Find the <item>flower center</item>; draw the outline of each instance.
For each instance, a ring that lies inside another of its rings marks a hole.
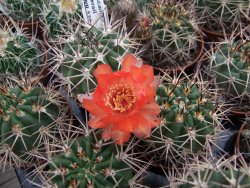
[[[106,95],[105,100],[105,105],[110,107],[113,111],[124,112],[126,112],[132,108],[136,100],[136,97],[134,89],[135,88],[130,85],[125,83],[119,83],[112,86],[111,87]]]

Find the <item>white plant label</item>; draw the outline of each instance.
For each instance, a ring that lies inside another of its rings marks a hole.
[[[93,25],[98,28],[104,27],[104,26],[108,21],[108,11],[106,5],[105,5],[103,0],[82,0],[83,2],[82,12],[84,17],[85,21],[90,24]]]

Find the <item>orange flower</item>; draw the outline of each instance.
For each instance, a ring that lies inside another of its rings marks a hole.
[[[137,137],[142,138],[150,137],[151,129],[160,124],[160,117],[159,119],[160,108],[154,99],[155,97],[156,80],[154,78],[153,68],[148,65],[143,65],[142,59],[137,60],[135,56],[127,54],[123,60],[121,70],[113,73],[111,67],[107,64],[98,65],[97,69],[94,72],[94,76],[96,77],[98,84],[95,91],[90,96],[80,95],[78,97],[84,108],[88,110],[92,115],[90,120],[88,123],[91,128],[102,128],[103,130],[102,136],[105,140],[112,139],[118,144],[122,144],[129,139],[131,133],[134,133]]]

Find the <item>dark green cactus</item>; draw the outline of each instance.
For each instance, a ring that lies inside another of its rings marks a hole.
[[[41,62],[43,57],[41,52],[38,48],[36,43],[35,42],[30,40],[22,33],[17,32],[16,34],[11,31],[11,28],[6,29],[4,28],[5,29],[0,29],[0,74],[8,74],[17,75],[23,72],[28,69],[33,71],[38,69],[38,66],[45,62]]]
[[[220,45],[213,55],[211,59],[212,63],[211,69],[212,73],[216,75],[216,82],[219,88],[223,90],[226,95],[233,99],[237,99],[238,105],[242,107],[241,110],[250,110],[250,103],[249,105],[250,98],[250,76],[249,72],[250,68],[250,42],[242,43],[244,42],[240,41],[230,44],[227,42]]]
[[[90,91],[94,89],[95,85],[95,80],[93,77],[93,71],[99,63],[100,64],[106,63],[111,66],[113,70],[118,70],[120,67],[121,60],[125,54],[129,52],[130,48],[132,46],[128,37],[114,31],[109,31],[101,30],[94,28],[89,29],[91,30],[80,32],[79,31],[80,35],[75,35],[75,39],[70,42],[66,42],[62,51],[58,50],[61,55],[59,55],[60,61],[58,65],[56,65],[59,77],[60,77],[67,82],[69,86],[69,90],[73,90],[73,93],[85,93]]]
[[[208,136],[215,135],[218,118],[216,105],[214,99],[212,99],[202,84],[191,81],[183,81],[174,79],[169,83],[165,83],[157,89],[157,102],[161,107],[161,111],[160,115],[163,120],[163,125],[155,129],[149,141],[154,147],[154,150],[159,152],[161,155],[156,156],[171,156],[167,154],[177,155],[181,156],[183,152],[188,153],[196,153],[204,149],[205,149],[205,143],[207,142]]]
[[[41,150],[44,140],[49,141],[53,136],[56,131],[55,127],[59,126],[62,121],[66,124],[69,118],[66,113],[68,109],[65,105],[65,103],[60,96],[59,93],[51,88],[45,88],[38,85],[33,85],[29,80],[23,83],[20,79],[18,84],[6,85],[2,84],[0,90],[0,154],[3,154],[7,161],[11,159],[14,156],[20,160],[24,159],[28,157],[27,153],[34,149]],[[29,163],[33,161],[25,161]]]
[[[152,38],[150,42],[151,44],[150,50],[146,53],[147,59],[150,58],[151,62],[156,66],[163,68],[171,68],[181,66],[185,66],[188,61],[192,61],[198,53],[198,47],[199,36],[197,28],[191,14],[192,10],[187,11],[181,3],[177,4],[172,1],[161,0],[157,0],[147,4],[147,7],[149,11],[148,15],[151,21],[151,32]]]
[[[82,187],[80,188],[89,187],[102,188],[119,187],[124,188],[129,187],[129,181],[133,176],[132,169],[121,160],[117,158],[117,151],[115,145],[111,144],[106,145],[102,145],[100,142],[96,142],[95,138],[91,135],[77,138],[69,143],[67,147],[67,152],[60,155],[54,157],[50,166],[51,168],[50,170],[52,178],[52,182],[58,187]]]
[[[192,0],[194,6],[196,11],[197,17],[201,18],[200,19],[201,24],[205,26],[205,28],[206,28],[214,32],[226,33],[230,34],[240,30],[249,24],[249,14],[250,10],[249,1],[241,0],[225,0],[221,1],[207,0]]]

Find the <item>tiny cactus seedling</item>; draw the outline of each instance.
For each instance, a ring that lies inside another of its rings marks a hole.
[[[58,55],[54,58],[59,62],[54,67],[55,72],[61,79],[65,81],[68,86],[69,90],[77,94],[89,92],[93,90],[96,84],[93,75],[93,71],[98,64],[109,64],[113,70],[117,70],[120,66],[121,60],[125,54],[129,52],[133,46],[133,42],[129,39],[128,35],[122,32],[118,32],[115,30],[119,27],[120,23],[117,25],[111,25],[105,29],[90,28],[85,25],[85,29],[76,33],[72,33],[72,37],[65,40],[63,49],[54,49]]]
[[[164,80],[162,86],[161,84],[156,93],[156,101],[161,107],[161,116],[163,120],[162,125],[154,130],[152,135],[148,140],[154,148],[154,151],[159,152],[158,157],[182,156],[183,153],[196,153],[202,150],[206,149],[206,145],[209,141],[209,136],[214,136],[220,127],[219,124],[219,107],[216,106],[216,99],[212,97],[208,90],[203,82],[198,82],[191,80],[173,78],[170,81]]]
[[[25,71],[27,68],[31,70],[36,70],[40,64],[41,67],[41,60],[43,57],[41,51],[39,50],[35,41],[31,40],[23,33],[21,31],[19,28],[14,28],[18,31],[15,32],[11,31],[11,27],[5,26],[7,27],[0,28],[0,74],[8,74],[17,75]]]
[[[45,141],[46,142],[52,139],[56,131],[55,127],[62,125],[67,123],[67,117],[69,121],[69,118],[67,114],[68,108],[65,108],[65,103],[58,92],[51,88],[45,88],[37,84],[35,84],[30,80],[17,80],[18,84],[11,82],[8,84],[2,84],[0,90],[0,155],[4,158],[0,162],[11,162],[17,163],[29,157],[26,153],[36,149],[40,151]],[[33,161],[25,161],[28,162],[35,162]]]
[[[43,9],[43,5],[48,4],[49,0],[31,0],[33,1],[27,0],[3,0],[3,4],[6,9],[6,13],[10,15],[13,19],[18,20],[28,21],[33,20],[37,20],[41,15]]]
[[[53,38],[57,37],[61,34],[66,33],[64,32],[70,31],[71,26],[72,28],[71,22],[75,23],[74,20],[81,20],[83,19],[82,12],[82,8],[81,3],[77,0],[62,0],[58,1],[50,1],[50,2],[44,11],[44,19],[45,23],[44,23],[47,34],[49,38]],[[77,25],[78,24],[74,25],[77,26]]]
[[[224,33],[231,34],[235,32],[239,31],[249,24],[249,14],[250,10],[249,1],[241,0],[222,0],[218,1],[210,0],[192,0],[194,6],[196,11],[197,16],[200,20],[200,21],[205,27],[207,29],[214,32]]]
[[[197,28],[190,9],[189,11],[185,10],[181,3],[175,3],[171,1],[157,0],[147,4],[148,11],[149,17],[151,21],[151,39],[150,43],[151,47],[148,53],[146,53],[146,58],[150,60],[153,65],[163,68],[169,68],[181,66],[185,66],[187,62],[192,61],[198,53],[198,41],[200,40]]]
[[[67,148],[67,152],[57,156],[53,157],[50,165],[51,181],[58,187],[93,187],[97,188],[110,187],[120,187],[124,188],[129,187],[129,182],[133,175],[132,170],[127,164],[117,157],[117,150],[114,144],[105,144],[96,141],[94,136],[90,135],[88,136],[80,137],[73,140],[66,146],[63,147]]]
[[[226,95],[230,98],[228,103],[232,103],[232,106],[236,107],[236,108],[240,106],[242,111],[250,111],[250,106],[249,102],[250,100],[250,72],[249,74],[250,66],[250,42],[244,43],[240,41],[231,43],[227,42],[221,44],[212,56],[211,60],[212,64],[211,69],[212,73],[216,75],[216,82],[219,88],[223,90]]]

